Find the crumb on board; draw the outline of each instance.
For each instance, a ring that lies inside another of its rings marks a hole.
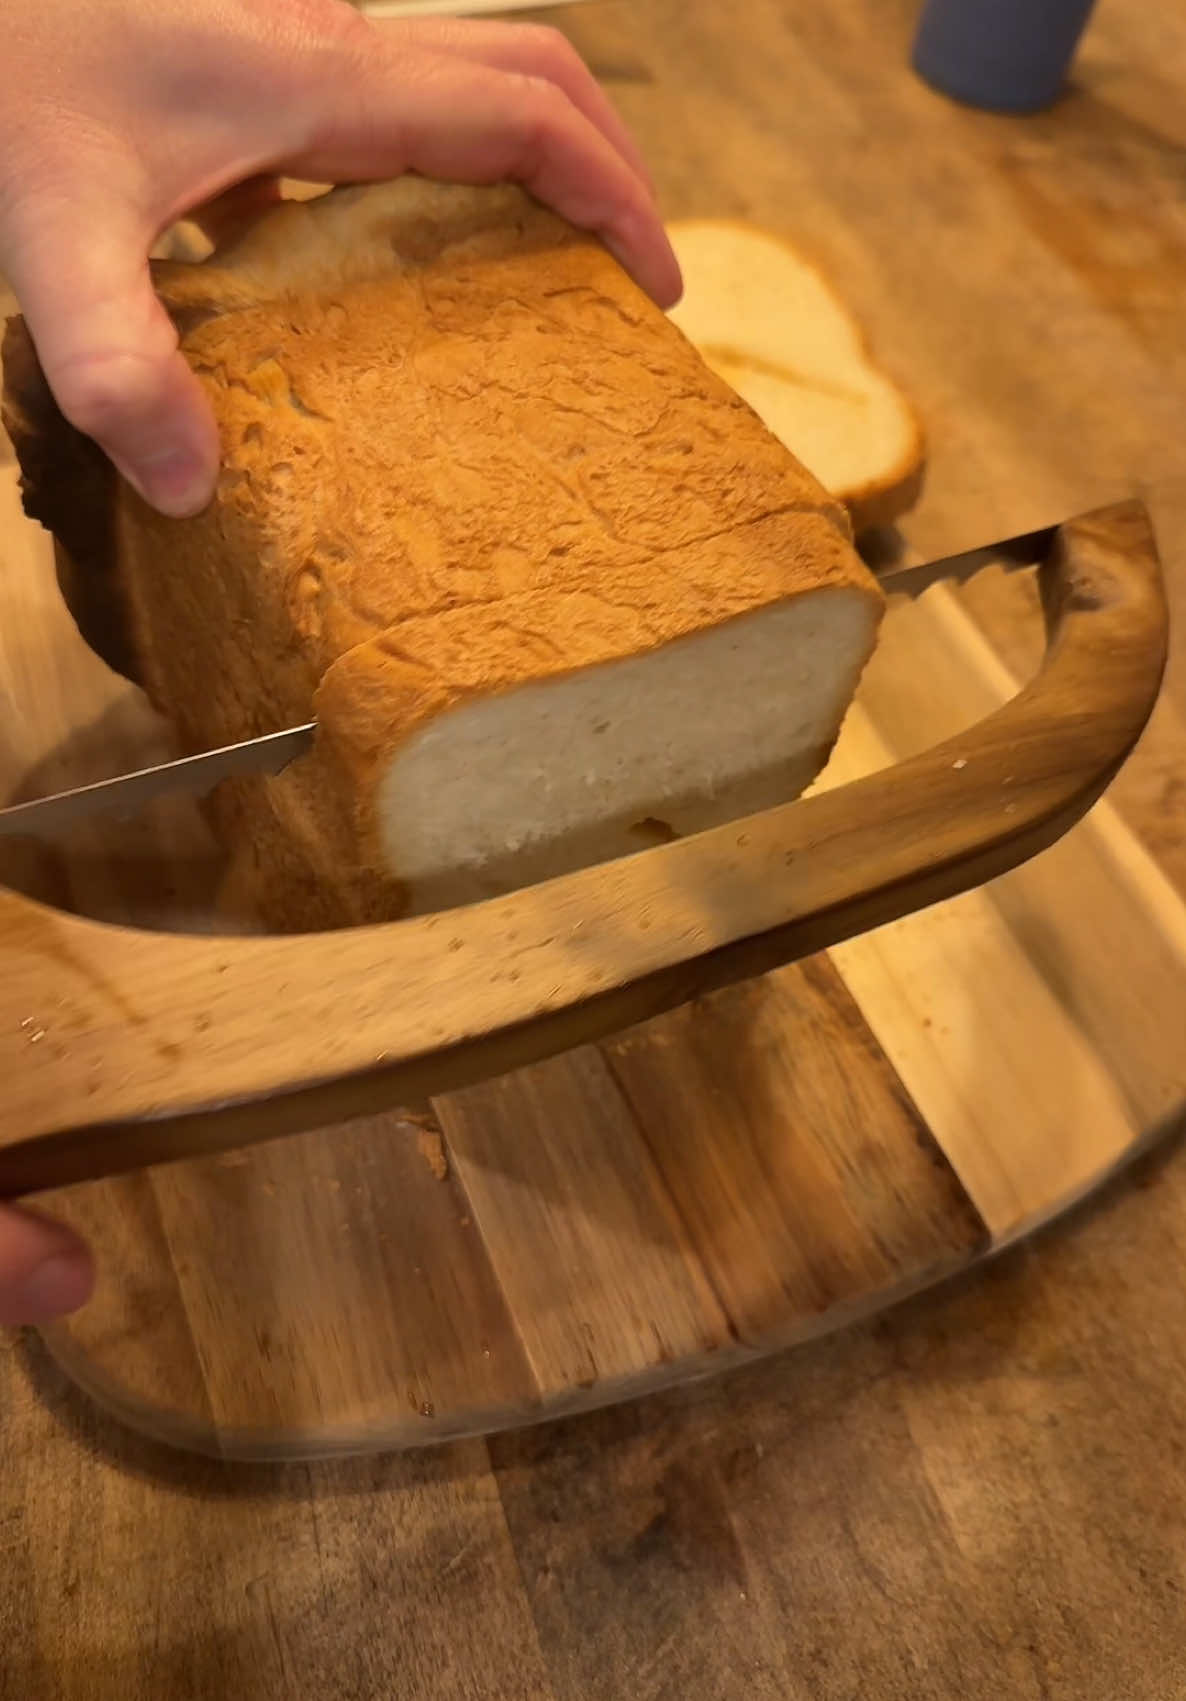
[[[419,1150],[435,1179],[442,1182],[447,1179],[449,1171],[448,1157],[442,1133],[436,1129],[419,1128],[417,1136],[417,1142]]]
[[[415,1130],[418,1149],[437,1181],[445,1181],[449,1173],[449,1163],[444,1136],[439,1123],[430,1105],[422,1104],[412,1107],[401,1107],[396,1114],[398,1125],[406,1131]]]
[[[396,1113],[399,1121],[427,1131],[441,1133],[440,1125],[430,1105],[422,1104],[410,1107],[406,1106],[400,1108]]]

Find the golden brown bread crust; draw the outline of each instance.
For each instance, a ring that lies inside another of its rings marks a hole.
[[[637,653],[824,584],[854,587],[879,604],[879,593],[854,553],[847,516],[602,249],[512,188],[467,189],[408,179],[282,207],[231,248],[199,266],[160,264],[155,279],[218,418],[225,453],[215,502],[195,520],[167,520],[150,511],[63,422],[28,368],[20,325],[8,333],[8,419],[23,470],[26,508],[54,531],[78,573],[63,584],[86,637],[140,679],[192,749],[252,736],[318,715],[318,749],[275,782],[239,782],[219,800],[226,829],[254,841],[256,858],[326,889],[317,919],[362,920],[399,911],[402,887],[377,861],[373,794],[395,751],[425,720],[467,700]],[[308,896],[295,917],[282,899],[268,919],[308,925]]]
[[[855,537],[862,540],[867,533],[893,525],[918,505],[924,489],[927,470],[922,430],[918,427],[913,446],[902,457],[897,467],[882,477],[840,494],[848,512]]]

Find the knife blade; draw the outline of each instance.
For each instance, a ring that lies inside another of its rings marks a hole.
[[[277,774],[312,748],[317,723],[309,723],[41,798],[0,809],[0,838],[14,836],[51,837],[79,821],[101,815],[127,816],[173,791],[202,796],[226,779],[239,776]],[[1058,528],[1050,526],[922,564],[889,567],[876,575],[888,595],[915,598],[937,584],[963,584],[991,565],[1014,570],[1036,566],[1046,558]]]
[[[160,797],[179,790],[200,797],[228,778],[240,776],[278,773],[312,747],[317,723],[307,724],[158,765],[42,798],[12,805],[0,811],[0,837],[17,835],[50,836],[84,819],[99,815],[128,816]]]
[[[963,585],[989,567],[998,566],[1008,571],[1036,567],[1046,560],[1059,527],[1052,525],[987,545],[915,565],[892,566],[876,575],[888,595],[903,595],[914,599],[936,584]]]

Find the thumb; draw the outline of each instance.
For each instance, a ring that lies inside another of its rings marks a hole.
[[[0,1326],[40,1323],[75,1309],[87,1299],[93,1284],[93,1271],[89,1253],[72,1231],[31,1212],[0,1207]]]
[[[202,390],[178,349],[178,337],[151,284],[144,233],[105,212],[101,225],[92,211],[59,202],[39,210],[33,230],[10,232],[6,267],[49,384],[64,415],[79,429],[96,439],[130,483],[160,512],[177,516],[195,513],[211,498],[220,454],[216,426]]]

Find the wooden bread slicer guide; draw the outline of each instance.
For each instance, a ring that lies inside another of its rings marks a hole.
[[[1186,1101],[1186,1059],[1165,1013],[1186,993],[1186,906],[1107,803],[1044,857],[1109,784],[1151,715],[1166,658],[1166,607],[1151,526],[1142,505],[1127,502],[987,550],[884,576],[891,607],[830,767],[807,797],[760,816],[464,909],[327,935],[227,937],[213,916],[226,862],[191,794],[162,795],[128,818],[87,810],[126,800],[126,779],[81,797],[77,788],[169,762],[177,747],[140,692],[87,648],[63,601],[48,535],[22,515],[14,464],[0,472],[0,980],[0,1197],[29,1196],[94,1246],[99,1286],[82,1311],[42,1331],[43,1344],[73,1383],[125,1423],[164,1442],[224,1457],[271,1459],[408,1447],[501,1429],[680,1384],[835,1329],[963,1268],[1065,1210],[1172,1123]],[[1006,670],[948,586],[990,563],[1009,565],[1026,644]],[[33,839],[22,803],[61,796],[75,823]]]
[[[31,1198],[91,1242],[100,1279],[88,1306],[40,1333],[71,1381],[125,1422],[159,1440],[227,1458],[275,1459],[411,1446],[492,1432],[688,1382],[872,1315],[1050,1222],[1183,1117],[1186,1053],[1172,1014],[1186,1001],[1186,902],[1108,800],[1093,809],[1139,739],[1160,692],[1168,615],[1151,523],[1140,502],[1123,502],[969,554],[884,574],[891,608],[831,764],[807,796],[767,813],[462,909],[330,934],[229,936],[212,917],[224,860],[191,796],[165,790],[176,746],[141,694],[86,647],[58,589],[49,538],[22,515],[14,468],[0,444],[0,1199]],[[999,564],[1015,570],[1010,609],[1030,626],[1005,663],[949,587]],[[380,0],[374,13],[456,11],[443,0]],[[1006,528],[981,514],[967,543]]]
[[[1158,694],[1167,648],[1167,615],[1155,545],[1145,510],[1136,502],[1106,508],[1029,536],[886,578],[887,590],[912,594],[942,578],[960,579],[994,561],[1032,567],[1040,584],[1048,641],[1040,673],[1012,699],[967,732],[887,768],[747,820],[463,909],[325,936],[214,937],[111,926],[7,890],[0,893],[0,1064],[6,1084],[0,1118],[0,1195],[9,1198],[192,1155],[215,1153],[404,1104],[519,1068],[640,1022],[714,988],[757,976],[998,877],[1059,839],[1103,793],[1141,734]],[[57,1009],[67,1013],[61,1044],[33,1043]],[[26,832],[15,810],[4,831]]]

